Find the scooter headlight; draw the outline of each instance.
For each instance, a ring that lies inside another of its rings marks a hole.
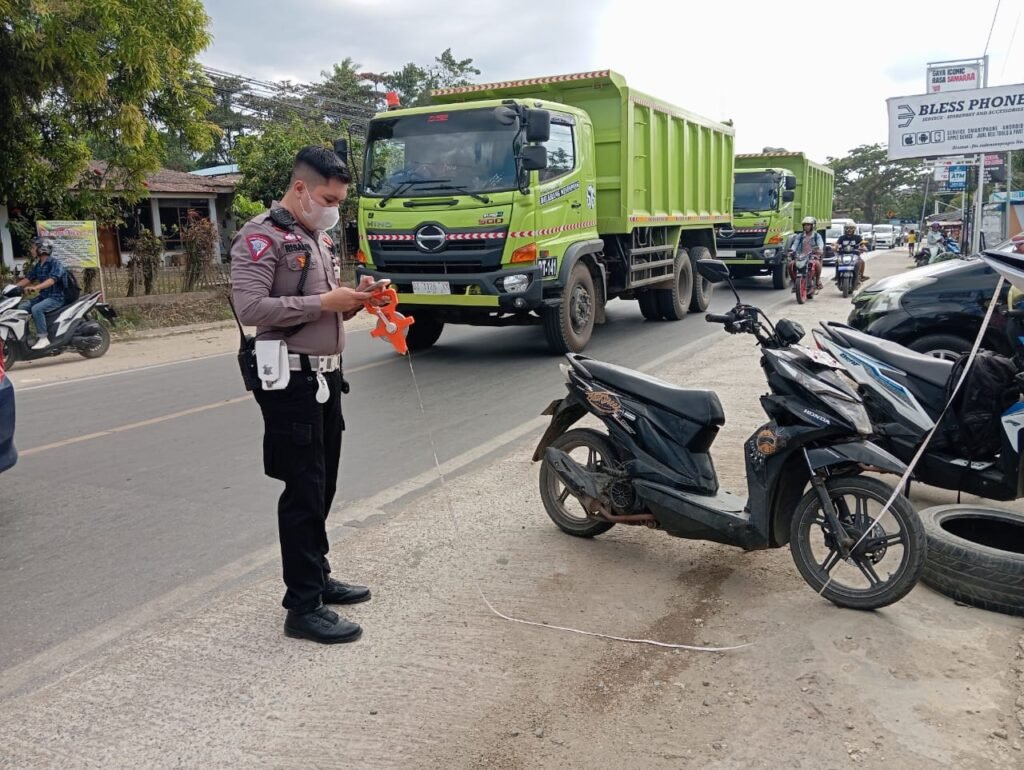
[[[839,414],[848,422],[854,426],[859,435],[870,435],[873,431],[873,426],[866,410],[862,403],[843,399],[823,393],[818,394],[829,407]]]
[[[855,261],[853,256],[849,254],[844,254],[841,258],[841,264],[851,264]]]

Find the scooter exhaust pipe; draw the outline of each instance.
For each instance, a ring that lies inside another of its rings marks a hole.
[[[641,524],[654,527],[658,526],[657,520],[652,513],[632,514],[613,514],[606,504],[599,499],[601,494],[594,476],[563,451],[549,446],[545,451],[545,461],[549,463],[556,474],[565,485],[571,494],[578,499],[587,511],[609,522],[624,524]]]

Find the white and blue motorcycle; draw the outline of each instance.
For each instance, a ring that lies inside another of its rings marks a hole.
[[[109,305],[100,301],[103,296],[98,292],[84,295],[77,301],[54,310],[46,314],[47,331],[50,344],[38,348],[29,343],[29,330],[30,312],[18,308],[23,299],[23,288],[10,284],[0,291],[0,345],[2,349],[4,368],[9,369],[19,360],[27,361],[59,355],[66,352],[77,353],[86,358],[99,358],[108,351],[111,339],[109,329],[96,318],[97,312],[113,323],[117,316],[116,311]]]
[[[873,441],[904,462],[909,463],[942,414],[948,399],[948,383],[954,362],[915,352],[896,343],[871,336],[840,323],[822,322],[821,327],[812,331],[817,345],[844,365],[849,375],[859,384],[866,409],[874,427]],[[1007,407],[999,406],[1001,430],[999,449],[985,457],[965,457],[963,448],[948,437],[943,425],[935,434],[914,470],[914,480],[933,486],[968,493],[995,500],[1012,500],[1024,497],[1024,467],[1020,450],[1024,439],[1024,403],[1018,400]],[[1019,376],[1015,387],[1021,387]]]

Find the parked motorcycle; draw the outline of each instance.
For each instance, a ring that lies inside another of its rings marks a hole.
[[[865,438],[873,430],[854,383],[831,356],[797,344],[805,334],[799,325],[786,319],[773,326],[760,309],[742,303],[738,295],[736,307],[724,315],[707,314],[706,321],[723,325],[728,332],[753,335],[761,348],[761,364],[772,392],[760,401],[770,420],[754,432],[744,445],[749,497],[745,500],[720,489],[709,448],[726,416],[714,391],[682,389],[627,369],[571,353],[562,367],[569,395],[551,403],[543,413],[552,419],[533,456],[542,462],[538,483],[547,514],[564,533],[591,538],[618,524],[645,525],[678,537],[716,542],[751,550],[789,546],[796,566],[807,583],[837,605],[860,609],[876,609],[901,599],[919,579],[925,554],[925,537],[916,513],[904,495],[896,495],[888,516],[871,525],[894,489],[880,480],[858,475],[863,467],[896,474],[904,472],[903,464]],[[726,264],[712,260],[698,260],[698,273],[709,282],[732,284]],[[588,413],[601,420],[607,431],[569,428]],[[833,571],[841,561],[854,569]]]
[[[78,353],[87,358],[98,358],[105,354],[110,344],[109,330],[95,317],[98,313],[114,323],[118,313],[109,305],[100,301],[102,295],[98,292],[83,296],[76,302],[46,313],[47,330],[51,344],[41,349],[33,348],[28,339],[29,311],[17,309],[24,295],[22,287],[8,284],[0,293],[0,340],[5,369],[10,369],[17,360],[27,361],[59,355],[66,352]]]
[[[848,297],[861,284],[860,271],[860,266],[863,250],[847,244],[837,253],[836,272],[836,282],[844,298]]]
[[[951,239],[945,239],[941,245],[929,245],[925,243],[920,244],[919,248],[914,257],[917,268],[927,264],[933,264],[962,256],[961,250],[955,241]]]
[[[788,254],[787,270],[798,304],[802,304],[813,297],[817,289],[817,285],[821,272],[821,262],[815,255],[799,255],[791,250]]]
[[[870,336],[838,322],[822,322],[821,328],[812,331],[818,347],[840,361],[860,387],[865,406],[876,431],[874,441],[904,462],[909,462],[942,413],[947,401],[947,385],[953,362],[912,351],[896,343]],[[1024,464],[1020,452],[1024,435],[1024,404],[1014,404],[1002,416],[1001,447],[998,455],[980,460],[961,457],[961,448],[944,439],[941,431],[936,433],[914,470],[914,479],[930,485],[998,500],[1012,500],[1024,496]]]

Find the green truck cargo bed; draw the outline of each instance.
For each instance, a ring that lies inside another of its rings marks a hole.
[[[664,225],[707,228],[715,223],[731,221],[732,212],[734,128],[706,119],[630,88],[621,75],[607,70],[567,76],[557,76],[502,83],[474,85],[433,91],[438,103],[478,102],[489,99],[536,99],[557,104],[544,104],[545,108],[557,109],[559,103],[585,111],[593,123],[596,153],[597,227],[600,234],[628,233],[637,227]]]

